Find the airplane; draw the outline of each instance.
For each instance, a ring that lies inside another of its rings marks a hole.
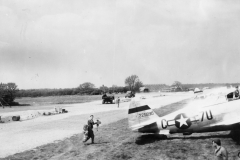
[[[231,89],[220,89],[212,91],[208,91],[204,94],[200,94],[194,97],[193,101],[188,104],[185,108],[181,109],[161,117],[160,117],[148,106],[144,100],[133,99],[130,103],[128,113],[128,120],[129,128],[133,131],[144,133],[151,133],[165,135],[177,133],[181,133],[184,135],[190,135],[193,133],[216,132],[221,131],[231,131],[230,135],[233,140],[240,142],[240,99],[236,99],[233,95],[233,88]]]

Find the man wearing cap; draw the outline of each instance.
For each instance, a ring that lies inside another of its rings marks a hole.
[[[236,86],[236,89],[233,93],[233,99],[238,99],[239,97],[239,93],[238,86]]]
[[[94,138],[93,125],[98,123],[94,123],[93,119],[93,115],[91,115],[87,123],[88,125],[88,138],[83,141],[85,142],[89,139],[91,138],[92,142],[93,144],[94,142]]]
[[[217,139],[212,141],[213,145],[213,146],[215,149],[214,154],[214,158],[217,160],[228,160],[228,154],[227,150],[223,147],[222,148],[220,139]]]

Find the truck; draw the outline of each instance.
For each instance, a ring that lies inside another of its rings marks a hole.
[[[104,94],[102,97],[102,104],[109,103],[113,104],[115,99],[116,98],[112,95],[110,95]]]
[[[126,98],[130,98],[135,97],[135,96],[134,92],[130,91],[127,91],[125,97]]]

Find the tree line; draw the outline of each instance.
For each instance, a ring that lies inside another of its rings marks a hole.
[[[122,87],[123,86],[117,86],[113,85],[112,87],[102,86],[98,88],[95,87],[95,85],[89,82],[86,82],[82,84],[75,88],[57,89],[34,89],[22,90],[24,89],[19,90],[17,89],[15,94],[14,94],[13,98],[18,97],[39,97],[54,96],[75,95],[100,95],[104,93],[124,93],[130,90],[135,92],[139,92],[139,88],[145,85],[142,84],[144,83],[138,82],[141,80],[136,80],[136,78],[130,76],[130,78],[125,80],[126,82],[125,81],[126,86]],[[213,83],[193,84],[189,84],[173,83],[172,86],[177,86],[182,87],[183,91],[188,89],[191,88],[197,88],[195,87],[202,89],[203,87],[207,87],[212,88],[223,86],[231,86],[229,85],[235,86],[240,84],[238,83],[231,83],[233,84],[225,83],[218,83],[220,84]]]
[[[81,84],[77,87],[76,88],[54,89],[18,89],[18,86],[14,83],[0,83],[0,95],[1,99],[2,99],[9,103],[13,102],[16,97],[39,97],[54,96],[75,95],[100,95],[104,93],[124,93],[130,90],[130,91],[135,92],[139,92],[140,87],[143,87],[144,85],[137,75],[130,75],[132,76],[128,76],[125,80],[125,86],[119,86],[113,85],[112,87],[108,87],[103,85],[98,88],[96,88],[94,84],[90,82],[86,82]],[[189,88],[193,88],[197,87],[200,88],[207,87],[212,88],[222,86],[231,86],[229,85],[235,86],[240,84],[238,83],[213,83],[191,84],[183,84],[179,81],[175,81],[171,86],[177,86],[177,87],[182,89],[182,91],[186,90]],[[163,86],[168,86],[164,84],[163,84]]]
[[[38,89],[20,90],[16,93],[16,97],[38,97],[55,96],[74,95],[100,95],[106,92],[111,93],[115,92],[118,93],[125,93],[128,89],[125,87],[108,87],[104,86],[104,87],[97,88],[87,87],[82,88],[80,87],[75,88],[57,89]],[[82,84],[85,85],[86,83],[90,83],[91,82],[87,82]]]
[[[119,86],[113,85],[112,87],[108,87],[103,85],[98,88],[92,83],[90,82],[86,82],[81,84],[77,87],[76,88],[56,89],[31,89],[23,90],[25,89],[17,90],[15,93],[16,97],[38,97],[55,96],[74,95],[100,95],[104,93],[124,93],[130,90],[136,92],[138,92],[140,87],[144,86],[143,85],[143,83],[142,83],[137,75],[131,75],[125,79],[125,86]]]

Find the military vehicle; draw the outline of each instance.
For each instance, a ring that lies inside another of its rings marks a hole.
[[[105,94],[102,96],[102,104],[109,103],[113,104],[114,102],[115,97],[113,95],[109,95]]]
[[[134,92],[130,91],[127,91],[126,96],[125,94],[125,98],[130,98],[135,97],[135,96]]]

